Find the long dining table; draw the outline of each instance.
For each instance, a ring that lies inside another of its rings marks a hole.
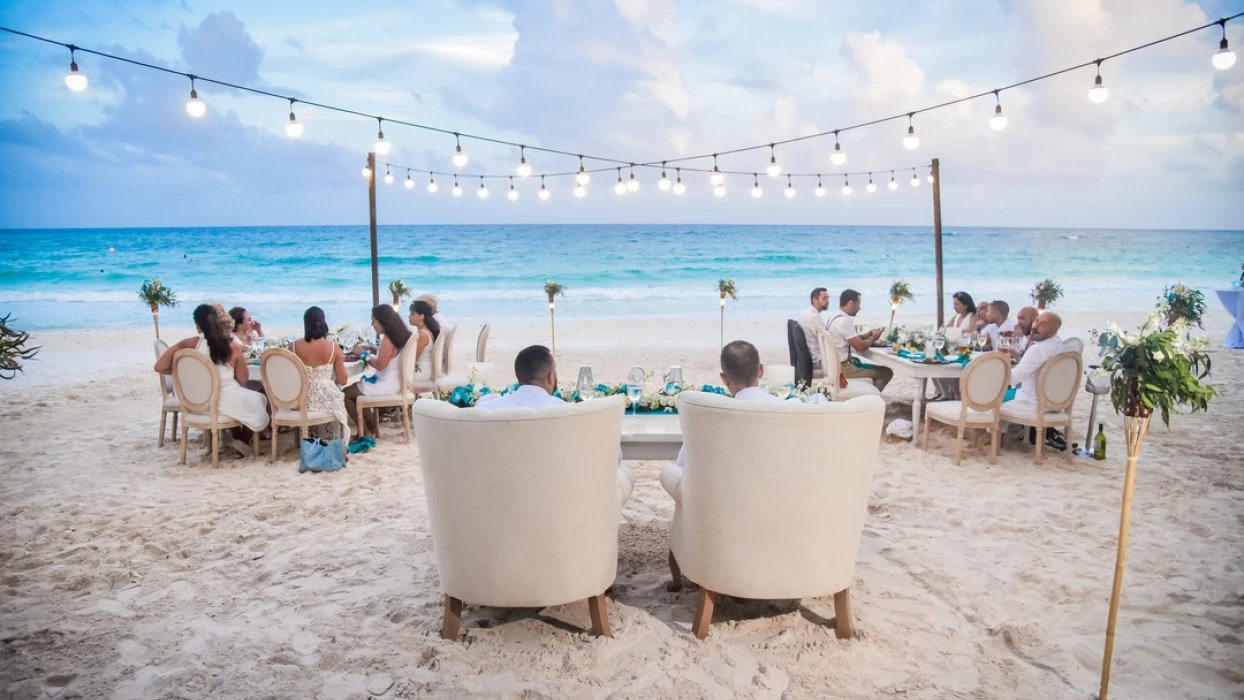
[[[912,401],[913,447],[917,442],[916,437],[918,433],[929,379],[959,379],[964,367],[957,362],[947,363],[926,363],[913,361],[896,355],[890,348],[874,347],[857,354],[862,361],[890,368],[894,371],[896,377],[905,376],[916,380],[918,386]]]
[[[347,373],[347,386],[358,381],[366,367],[362,361],[346,361],[344,363]],[[262,381],[262,377],[260,364],[256,363],[252,363],[248,365],[249,378],[253,381],[259,382]]]

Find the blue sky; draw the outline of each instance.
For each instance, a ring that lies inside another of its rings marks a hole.
[[[820,131],[918,108],[1094,58],[1241,10],[1241,3],[1168,0],[997,0],[864,3],[830,0],[478,0],[248,3],[192,0],[10,0],[0,5],[0,25],[243,84],[450,129],[639,162],[735,148]],[[64,89],[67,50],[5,35],[0,46],[0,227],[365,224],[367,191],[359,170],[375,136],[375,122],[302,107],[305,136],[293,141],[282,132],[289,106],[281,101],[200,85],[209,114],[198,121],[185,116],[188,81],[89,56],[78,59],[92,86],[80,95]],[[876,170],[879,184],[895,169],[941,159],[944,219],[947,225],[1244,229],[1244,60],[1225,73],[1209,66],[1219,35],[1208,31],[1102,66],[1112,97],[1102,106],[1087,101],[1091,70],[1002,94],[1008,129],[995,133],[986,125],[994,104],[983,100],[917,117],[921,148],[911,153],[900,146],[905,124],[892,123],[844,134],[845,167],[830,164],[831,138],[778,149],[787,171]],[[688,175],[684,197],[658,192],[655,172],[641,172],[642,190],[620,198],[611,191],[612,174],[596,175],[585,199],[574,199],[569,179],[550,180],[551,201],[536,200],[537,181],[519,181],[520,201],[505,200],[505,181],[492,181],[487,201],[472,196],[481,173],[512,173],[519,155],[514,149],[468,141],[463,198],[417,188],[379,185],[380,223],[520,223],[537,222],[929,224],[931,217],[929,186],[909,187],[911,171],[897,173],[901,189],[867,194],[859,177],[849,198],[840,195],[841,177],[826,178],[829,196],[816,200],[806,180],[793,201],[779,195],[786,181],[765,178],[766,151],[722,158],[721,167],[759,172],[765,196],[748,197],[752,178],[730,178],[725,199],[714,198],[704,175]],[[420,168],[451,170],[452,138],[391,125],[384,130],[395,148],[388,160]],[[536,172],[574,169],[575,161],[529,153]],[[1227,25],[1233,48],[1244,49],[1244,19]]]

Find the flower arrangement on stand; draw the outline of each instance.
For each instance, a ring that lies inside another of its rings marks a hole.
[[[1203,318],[1207,308],[1203,293],[1196,289],[1187,286],[1182,283],[1178,283],[1165,289],[1156,307],[1163,317],[1164,322],[1169,326],[1181,320],[1185,321],[1189,326],[1194,325],[1203,329]]]
[[[160,277],[150,280],[146,280],[141,287],[138,294],[141,301],[150,309],[155,327],[156,337],[159,340],[159,319],[160,307],[176,307],[179,303],[174,292],[162,283]]]
[[[717,289],[720,299],[720,344],[724,348],[724,312],[727,296],[732,300],[737,300],[737,292],[735,282],[732,277],[727,279],[719,279],[717,285]]]
[[[914,301],[914,295],[910,288],[909,283],[905,280],[901,279],[893,282],[889,289],[889,293],[891,305],[891,314],[889,323],[889,327],[893,328],[894,319],[898,309],[904,301]]]
[[[390,283],[388,289],[393,299],[392,304],[395,311],[400,311],[400,307],[403,299],[407,298],[412,295],[412,290],[406,285],[402,279],[396,279]]]
[[[544,289],[548,302],[550,317],[551,341],[551,351],[554,356],[556,355],[555,316],[555,297],[560,296],[564,296],[564,285],[550,279],[545,281]]]
[[[1051,276],[1037,283],[1030,294],[1031,299],[1036,303],[1039,310],[1044,310],[1047,306],[1051,306],[1056,301],[1063,297],[1063,288]]]

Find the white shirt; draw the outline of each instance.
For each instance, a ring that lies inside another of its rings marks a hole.
[[[816,334],[825,328],[820,311],[811,305],[796,319],[803,329],[813,364],[818,366],[820,362],[820,345]]]
[[[990,347],[995,350],[999,348],[1001,333],[1012,331],[1017,325],[1015,319],[1005,319],[1001,325],[992,323],[988,324],[982,331],[989,336]]]
[[[1036,381],[1039,370],[1046,360],[1062,351],[1063,343],[1061,337],[1055,336],[1048,339],[1032,343],[1027,349],[1018,364],[1012,369],[1011,382],[1013,386],[1020,386],[1013,402],[1029,404],[1035,407],[1037,403],[1037,390]]]
[[[557,405],[566,405],[563,401],[553,396],[540,387],[532,385],[520,385],[517,390],[504,396],[491,395],[480,398],[476,405],[477,408],[488,410],[497,410],[507,408],[538,408]]]
[[[851,350],[848,339],[858,335],[855,329],[854,318],[844,313],[839,313],[828,322],[826,329],[837,350],[839,363],[846,362],[851,356]]]

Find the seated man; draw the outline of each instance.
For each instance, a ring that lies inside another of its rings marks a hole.
[[[862,352],[870,348],[874,341],[881,337],[883,329],[879,328],[858,336],[855,331],[854,318],[861,309],[861,297],[859,292],[851,289],[845,289],[840,296],[840,313],[831,318],[826,327],[828,333],[837,350],[841,367],[842,376],[846,378],[869,378],[880,392],[893,379],[893,371],[887,367],[860,365],[852,356],[852,352]]]
[[[520,385],[517,390],[505,396],[489,395],[481,398],[475,407],[480,410],[491,411],[509,408],[536,408],[567,405],[562,400],[552,395],[559,385],[555,360],[549,348],[541,345],[532,345],[520,351],[516,357],[514,367],[515,375]],[[622,463],[620,448],[618,455],[617,480],[619,505],[623,505],[629,500],[634,484],[632,471]]]
[[[817,287],[810,293],[811,305],[796,319],[803,330],[811,357],[813,369],[817,370],[822,369],[820,353],[820,345],[817,334],[824,326],[821,314],[829,307],[829,296],[825,287]]]
[[[1038,317],[1039,313],[1037,309],[1027,305],[1021,309],[1017,315],[1016,324],[1010,334],[1014,341],[1010,350],[1012,361],[1018,360],[1030,345],[1032,329]]]
[[[1041,367],[1046,360],[1062,351],[1063,340],[1057,335],[1061,327],[1061,317],[1052,312],[1044,311],[1038,317],[1031,331],[1031,342],[1011,373],[1011,385],[1017,388],[1011,405],[1036,411],[1037,405],[1037,394],[1036,379]],[[1062,439],[1053,428],[1047,428],[1044,438],[1055,442]],[[1029,429],[1030,441],[1035,441],[1035,429]],[[1050,444],[1057,449],[1065,449],[1065,440],[1061,445]]]
[[[996,300],[989,303],[986,315],[989,322],[982,331],[988,336],[988,349],[993,350],[998,349],[1000,345],[999,338],[1004,335],[1010,336],[1016,325],[1016,320],[1008,318],[1009,314],[1009,305],[1006,301]]]
[[[440,326],[442,330],[449,330],[451,327],[456,328],[457,324],[443,316],[440,312],[438,299],[435,294],[428,293],[416,297],[415,301],[425,301],[432,307],[433,313],[433,317]]]
[[[732,341],[723,348],[720,355],[721,379],[726,388],[735,399],[741,401],[783,402],[783,400],[760,388],[759,384],[764,375],[764,369],[755,346],[746,341]],[[676,501],[680,501],[680,487],[685,460],[684,449],[680,449],[675,465],[665,466],[660,475],[660,481],[662,485]],[[824,397],[818,394],[812,396],[808,401],[814,403],[824,403]],[[801,401],[797,397],[788,401]]]

